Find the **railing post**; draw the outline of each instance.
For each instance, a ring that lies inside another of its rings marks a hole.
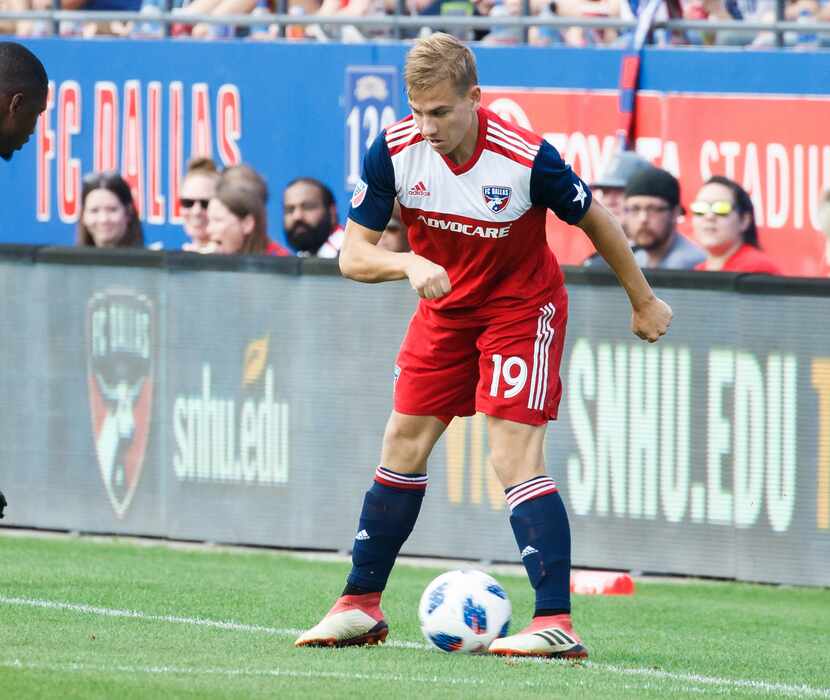
[[[785,13],[785,6],[786,0],[776,0],[776,22],[780,22],[784,21]],[[779,29],[775,29],[775,36],[776,46],[780,47],[784,47],[784,32]]]
[[[51,21],[52,29],[52,34],[57,37],[59,33],[59,24],[58,20],[53,18]],[[52,0],[52,9],[55,11],[59,11],[62,9],[60,0]]]
[[[277,0],[276,5],[276,10],[277,14],[284,16],[288,14],[288,0]],[[278,26],[278,38],[285,38],[286,34],[286,27],[285,23],[280,23]]]
[[[400,18],[406,14],[406,7],[405,0],[396,0],[396,18]],[[401,25],[399,21],[397,21],[394,28],[394,38],[400,40],[402,36],[402,29]]]
[[[162,10],[165,14],[172,12],[173,0],[162,0],[161,6]],[[163,31],[165,37],[170,37],[172,30],[172,22],[164,22],[163,25],[164,28]]]
[[[522,15],[525,17],[529,17],[531,13],[530,12],[530,0],[522,0]],[[525,25],[522,30],[523,40],[526,45],[529,43],[529,26]]]

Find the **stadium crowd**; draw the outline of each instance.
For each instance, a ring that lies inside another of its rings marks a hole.
[[[760,248],[752,198],[739,184],[723,176],[714,176],[704,183],[687,209],[681,204],[680,184],[670,172],[653,166],[632,152],[621,152],[592,184],[596,197],[620,220],[640,268],[741,272],[776,275],[783,274],[777,262]],[[189,252],[337,258],[344,237],[333,192],[326,184],[310,177],[295,178],[284,189],[282,235],[289,247],[281,246],[268,234],[267,206],[269,195],[266,179],[251,167],[242,163],[220,171],[211,159],[202,157],[191,160],[182,182],[179,202],[187,241],[182,249]],[[89,173],[82,179],[81,212],[76,231],[76,245],[104,247],[144,247],[145,241],[128,183],[117,173]],[[409,250],[402,222],[398,204],[378,245],[393,251]],[[823,195],[819,215],[827,240],[827,262],[830,267],[830,190]],[[678,222],[687,214],[691,217],[693,237],[686,237],[678,229]],[[605,260],[596,253],[583,262],[586,267],[607,268]]]
[[[342,246],[344,230],[340,223],[334,195],[329,187],[315,178],[301,177],[289,182],[283,193],[283,236],[291,248],[283,247],[269,236],[267,209],[269,191],[265,178],[248,164],[238,164],[220,171],[212,159],[199,156],[190,161],[181,184],[179,203],[186,240],[182,250],[199,253],[236,254],[336,258]],[[90,172],[82,180],[81,211],[76,230],[76,246],[123,248],[144,247],[146,242],[129,185],[117,172]],[[400,217],[400,210],[397,206],[378,245],[393,251],[409,250]]]
[[[205,40],[237,37],[267,41],[280,37],[279,26],[267,22],[280,9],[291,15],[319,18],[320,23],[286,26],[284,36],[289,39],[302,40],[359,42],[392,35],[391,28],[366,28],[342,22],[343,18],[371,18],[403,12],[408,16],[443,17],[489,17],[494,19],[521,16],[525,10],[524,0],[405,0],[399,4],[397,0],[289,0],[281,9],[276,0],[58,0],[59,9],[68,10],[143,12],[148,20],[139,22],[121,22],[61,21],[58,30],[61,35],[88,37],[104,35],[149,38],[163,36],[166,29],[153,17],[166,10],[180,14],[182,21],[171,26],[171,36]],[[666,0],[657,11],[657,19],[683,19],[714,22],[775,22],[777,0]],[[542,17],[581,18],[633,20],[649,3],[636,0],[528,0],[529,15]],[[624,45],[631,34],[612,29],[542,26],[529,27],[526,42],[538,46],[561,45],[575,46],[602,45]],[[776,38],[772,32],[749,33],[732,29],[719,31],[654,31],[653,43],[676,45],[716,45],[762,47],[775,45]],[[821,36],[810,26],[817,21],[830,21],[830,5],[819,0],[785,0],[783,20],[805,24],[804,31],[786,32],[784,44],[807,50],[830,44],[830,35]],[[525,43],[525,32],[519,27],[493,25],[490,29],[454,30],[460,38],[498,45]],[[52,23],[45,20],[0,21],[0,33],[22,36],[43,36],[53,33]],[[188,17],[249,15],[262,16],[262,25],[243,27],[188,21]],[[50,10],[53,6],[53,0],[0,0],[0,11]],[[431,31],[406,28],[404,39]],[[341,24],[326,24],[326,18],[337,17]]]

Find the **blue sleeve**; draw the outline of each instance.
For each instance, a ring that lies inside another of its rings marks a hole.
[[[542,141],[537,155],[533,163],[530,184],[530,195],[532,204],[550,209],[562,220],[570,224],[577,224],[589,209],[592,199],[592,194],[587,184],[578,177],[569,165],[565,163],[556,149],[546,141]]]
[[[390,219],[396,194],[395,185],[394,170],[383,130],[374,141],[364,158],[362,176],[354,190],[348,215],[351,220],[374,231],[383,231]]]

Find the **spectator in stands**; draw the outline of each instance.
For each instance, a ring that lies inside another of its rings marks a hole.
[[[118,173],[112,172],[105,173],[93,172],[85,176],[82,181],[81,200],[81,211],[76,232],[76,245],[105,248],[144,247],[143,230],[134,204],[130,186]]]
[[[255,254],[279,256],[290,256],[290,252],[270,239],[267,233],[267,215],[262,190],[245,177],[240,175],[238,170],[229,175],[224,171],[218,182],[216,190],[208,205],[208,220],[207,229],[214,247],[213,252],[227,254]]]
[[[314,14],[320,17],[323,24],[326,16],[349,17],[354,18],[374,16],[385,16],[387,9],[385,0],[323,0],[320,6]],[[353,25],[322,26],[318,25],[309,25],[306,29],[306,35],[324,41],[334,38],[349,43],[362,42],[369,38],[378,38],[390,35],[387,28],[358,28]],[[393,12],[395,8],[395,0],[390,0],[389,5]]]
[[[257,0],[192,0],[178,12],[184,21],[190,15],[210,15],[217,16],[250,14],[257,6]],[[200,23],[190,27],[190,35],[196,38],[205,39],[226,38],[233,35],[233,30],[227,25]],[[183,33],[178,26],[175,34]]]
[[[61,0],[58,4],[60,10],[109,11],[140,11],[142,4],[142,0]],[[123,23],[95,22],[80,22],[63,19],[60,23],[59,33],[63,36],[78,36],[91,37],[97,35],[121,34],[118,28]],[[52,34],[52,22],[41,20],[26,20],[18,23],[17,32],[19,36],[39,36]],[[19,9],[28,9],[40,11],[53,9],[53,0],[12,0],[17,4]]]
[[[691,269],[706,259],[705,253],[697,246],[680,234],[677,229],[678,218],[684,213],[680,203],[680,189],[677,178],[661,168],[650,167],[631,176],[625,190],[624,211],[624,227],[634,245],[640,247],[634,254],[639,265],[644,268]]]
[[[776,262],[760,249],[752,199],[744,189],[731,179],[721,176],[713,176],[701,187],[696,199],[690,206],[693,217],[693,227],[696,239],[705,248],[707,259],[694,268],[700,270],[758,273],[777,275],[783,274]]]
[[[632,151],[620,151],[612,159],[606,168],[591,184],[592,193],[621,224],[624,230],[626,229],[624,213],[624,194],[626,185],[632,176],[651,167],[650,163]],[[608,269],[607,263],[597,252],[584,261],[584,266]],[[636,253],[638,247],[632,243],[632,247]]]
[[[612,159],[608,165],[591,184],[591,188],[594,195],[618,220],[622,221],[623,217],[625,189],[630,179],[636,174],[652,167],[650,163],[633,151],[620,151]]]
[[[207,207],[216,190],[216,186],[220,176],[215,163],[211,158],[199,157],[191,160],[188,164],[186,173],[181,185],[179,201],[182,214],[184,232],[191,239],[183,245],[183,250],[195,252],[209,252],[212,247],[211,239],[207,231]]]
[[[308,177],[302,177],[289,182],[283,194],[283,223],[286,242],[302,257],[312,256],[330,258],[337,257],[342,246],[344,232],[338,221],[337,210],[333,194],[327,186],[318,180]]]
[[[222,177],[224,181],[236,180],[254,189],[259,194],[264,206],[267,205],[270,196],[267,183],[258,171],[248,164],[240,163],[226,168],[222,172]]]
[[[595,18],[620,18],[622,4],[631,12],[631,19],[637,13],[630,9],[632,5],[636,7],[639,3],[630,3],[626,0],[557,0],[552,4],[555,8],[554,13],[564,17]],[[601,29],[573,27],[564,30],[564,40],[566,44],[576,46],[602,45],[614,43],[618,36],[616,31],[612,29]]]

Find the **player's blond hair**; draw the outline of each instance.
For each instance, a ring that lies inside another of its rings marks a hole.
[[[445,33],[434,33],[428,37],[420,39],[408,53],[404,73],[408,94],[423,92],[434,88],[441,83],[448,81],[453,85],[460,96],[465,94],[472,87],[478,84],[477,68],[475,58],[471,50],[455,37]]]

